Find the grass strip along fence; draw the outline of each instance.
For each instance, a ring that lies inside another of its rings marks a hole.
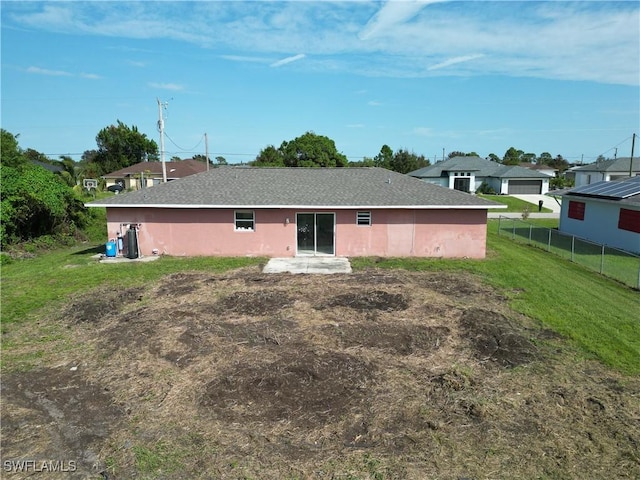
[[[498,235],[508,236],[513,240],[526,243],[539,248],[586,267],[601,274],[619,281],[636,289],[640,289],[640,256],[605,245],[592,242],[571,235],[565,234],[557,230],[533,224],[519,219],[499,216]]]

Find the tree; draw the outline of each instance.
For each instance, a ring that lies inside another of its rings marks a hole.
[[[391,163],[393,159],[393,151],[388,145],[384,144],[381,148],[380,152],[374,158],[374,165],[382,168],[391,169]]]
[[[519,165],[521,162],[521,158],[524,153],[522,150],[518,150],[511,146],[506,152],[503,158],[502,163],[506,165]]]
[[[261,151],[253,162],[250,164],[254,166],[265,167],[283,167],[284,165],[283,155],[281,151],[277,149],[273,145],[269,145]]]
[[[419,156],[412,152],[410,152],[404,149],[399,149],[394,155],[391,161],[391,170],[405,174],[423,167],[430,165],[430,162],[422,155]]]
[[[17,139],[19,135],[14,135],[4,129],[0,129],[1,136],[0,141],[0,163],[4,166],[15,167],[26,162],[26,160],[18,145],[18,141]]]
[[[550,165],[553,159],[552,155],[551,154],[547,152],[542,152],[538,158],[538,164],[546,165]]]
[[[349,167],[376,167],[375,162],[373,158],[367,157],[363,157],[363,159],[359,161],[349,161],[348,164]]]
[[[18,167],[10,167],[2,166],[2,183],[0,188],[2,200],[1,207],[1,213],[0,240],[3,246],[47,234],[74,233],[77,226],[82,224],[84,206],[60,177],[40,166],[28,163]]]
[[[558,175],[559,175],[565,170],[570,167],[568,161],[563,158],[562,155],[557,155],[550,163],[550,164],[554,169],[558,170]]]
[[[158,160],[158,147],[155,141],[148,139],[145,134],[141,134],[135,126],[130,128],[119,120],[117,120],[117,125],[113,125],[104,128],[96,135],[97,153],[94,161],[100,166],[100,174],[109,173],[146,160]]]
[[[491,161],[492,161],[500,163],[501,160],[500,159],[496,154],[492,153],[490,153],[487,158]]]
[[[4,246],[43,235],[75,232],[76,228],[84,224],[86,216],[86,209],[60,175],[55,174],[40,166],[28,161],[16,141],[17,137],[3,130],[2,135],[3,141],[0,190],[1,205],[0,210],[0,245]],[[43,154],[29,148],[29,157],[42,158]]]
[[[462,157],[475,157],[479,156],[476,152],[472,152],[466,153],[459,151],[451,151],[447,156],[447,158]]]
[[[223,165],[228,165],[228,163],[226,159],[222,156],[216,156],[215,159],[218,165],[222,166]]]
[[[275,166],[298,167],[344,167],[348,165],[347,157],[337,151],[334,141],[325,136],[317,135],[311,131],[304,134],[288,142],[284,141],[277,150],[272,144],[262,150],[256,158],[251,164],[254,166]]]
[[[60,174],[61,177],[70,187],[74,187],[78,182],[77,171],[77,166],[75,161],[71,157],[67,156],[60,156],[59,166],[62,166],[63,170]]]

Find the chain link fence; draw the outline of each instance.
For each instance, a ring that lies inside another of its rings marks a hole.
[[[520,219],[499,216],[498,235],[508,236],[513,240],[532,245],[584,266],[601,274],[617,280],[636,289],[640,289],[640,256],[608,246],[592,242],[548,228],[535,225]]]

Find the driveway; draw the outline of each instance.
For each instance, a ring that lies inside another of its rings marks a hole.
[[[537,212],[538,203],[541,199],[543,202],[543,207],[550,209],[555,213],[559,214],[561,211],[561,206],[558,202],[562,201],[559,197],[557,202],[556,199],[558,197],[552,197],[545,195],[526,195],[511,195],[511,196],[533,204],[534,204],[536,208],[532,209],[532,213]]]

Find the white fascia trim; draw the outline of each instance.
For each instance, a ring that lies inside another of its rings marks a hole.
[[[483,210],[498,208],[507,208],[507,205],[501,204],[490,205],[486,206],[482,205],[396,205],[380,206],[364,205],[342,206],[330,205],[326,206],[318,205],[210,205],[188,204],[147,204],[143,205],[137,204],[94,204],[85,204],[86,207],[127,208],[154,208],[177,209],[242,209],[246,210],[253,209],[300,209],[323,210],[366,210],[399,209],[434,210],[451,209],[460,209]]]

